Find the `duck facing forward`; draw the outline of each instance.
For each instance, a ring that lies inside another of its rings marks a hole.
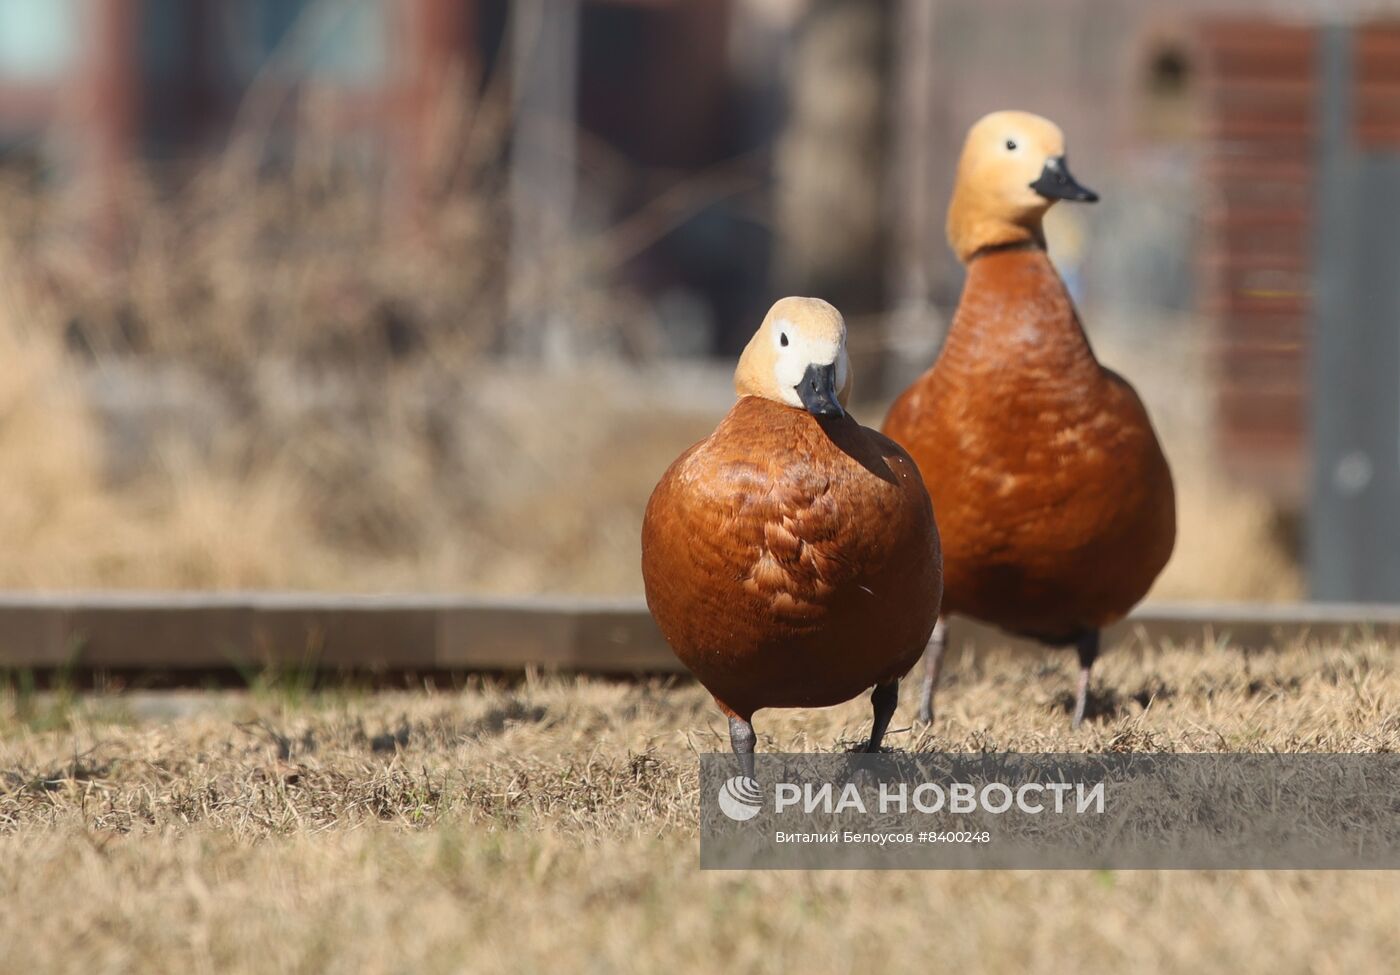
[[[762,708],[823,707],[845,702],[873,686],[874,721],[866,750],[877,751],[897,705],[898,682],[920,658],[938,616],[942,579],[939,540],[927,491],[911,457],[891,440],[858,424],[841,405],[851,386],[844,321],[835,307],[814,298],[786,298],[775,304],[741,356],[734,380],[739,399],[714,433],[685,452],[669,467],[652,494],[643,523],[642,562],[647,602],[667,642],[729,717],[731,743],[746,775],[753,778],[754,712]]]
[[[894,402],[883,431],[908,449],[921,468],[937,513],[946,557],[943,613],[966,615],[1048,644],[1076,646],[1081,666],[1072,722],[1077,729],[1084,716],[1091,667],[1099,652],[1099,629],[1125,615],[1146,593],[1172,553],[1175,536],[1175,502],[1171,475],[1146,410],[1129,382],[1098,363],[1069,295],[1047,254],[1041,218],[1056,200],[1095,202],[1098,196],[1077,183],[1066,166],[1063,133],[1048,120],[1021,112],[996,112],[973,125],[963,150],[947,221],[948,240],[968,271],[961,299],[937,362]],[[920,718],[928,722],[947,629],[940,622],[929,649]]]

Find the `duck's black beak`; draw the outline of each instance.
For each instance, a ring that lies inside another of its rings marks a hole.
[[[1077,182],[1068,169],[1065,157],[1061,155],[1047,159],[1040,177],[1029,186],[1047,199],[1094,203],[1099,200],[1098,194]]]
[[[845,412],[838,399],[835,382],[835,363],[822,366],[814,364],[809,365],[801,381],[796,388],[799,398],[808,412],[816,416],[843,416]]]

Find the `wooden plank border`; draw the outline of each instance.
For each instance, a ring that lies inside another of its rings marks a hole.
[[[0,593],[0,671],[205,673],[270,667],[361,673],[518,672],[531,668],[609,674],[682,672],[640,599],[610,600],[555,598],[490,599],[424,595],[348,596],[284,593],[73,593]],[[1323,604],[1152,604],[1105,631],[1105,647],[1141,647],[1150,644],[1222,644],[1257,650],[1308,642],[1371,639],[1400,642],[1400,606]],[[955,619],[951,630],[955,651],[1024,644],[981,624]]]

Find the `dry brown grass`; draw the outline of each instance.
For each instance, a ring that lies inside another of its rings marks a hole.
[[[1400,945],[1393,919],[1400,904],[1392,875],[1352,873],[927,873],[701,874],[696,867],[696,751],[724,747],[721,716],[695,685],[538,678],[516,685],[474,684],[463,692],[379,693],[277,691],[167,699],[5,697],[0,705],[0,883],[9,895],[0,920],[0,970],[207,971],[793,971],[940,965],[968,972],[1167,971],[1369,972],[1386,970]],[[951,671],[934,733],[910,733],[907,698],[889,743],[898,749],[1378,751],[1400,748],[1400,670],[1392,646],[1356,645],[1245,656],[1225,649],[1166,648],[1111,654],[1100,663],[1096,717],[1079,736],[1067,730],[1070,655],[1031,659],[991,653]],[[824,711],[762,712],[757,723],[764,749],[833,749],[859,742],[869,719],[864,701]]]
[[[312,389],[254,371],[241,389],[260,398],[246,415],[230,414],[212,436],[197,409],[175,418],[175,426],[113,459],[111,438],[87,404],[80,367],[60,352],[55,336],[62,309],[31,298],[13,285],[0,293],[0,452],[7,480],[0,496],[0,584],[23,587],[287,588],[349,590],[625,593],[640,592],[639,523],[651,487],[674,456],[711,429],[730,399],[724,368],[634,367],[612,361],[547,372],[472,358],[447,367],[427,359],[360,380],[355,367],[329,373]],[[1289,599],[1302,591],[1297,566],[1274,531],[1274,513],[1267,500],[1239,490],[1217,473],[1208,449],[1209,424],[1198,344],[1187,334],[1159,342],[1150,354],[1113,341],[1103,356],[1138,381],[1158,420],[1178,482],[1180,530],[1176,554],[1153,594],[1166,599]],[[857,411],[870,424],[883,413],[878,403]]]
[[[380,173],[349,171],[334,158],[296,158],[285,174],[251,175],[231,157],[213,161],[164,195],[135,183],[126,202],[133,237],[108,266],[68,243],[65,208],[40,187],[0,179],[0,545],[0,585],[44,588],[105,587],[627,591],[636,587],[636,529],[652,475],[701,432],[688,407],[667,406],[664,374],[639,377],[631,361],[649,342],[648,314],[621,289],[582,274],[571,295],[572,325],[583,359],[567,369],[501,363],[508,330],[527,326],[505,315],[500,172],[487,135],[473,129],[448,142],[458,171],[442,176],[431,214],[413,231],[392,224],[394,192]]]

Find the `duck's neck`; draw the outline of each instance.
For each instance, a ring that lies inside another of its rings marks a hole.
[[[946,226],[947,239],[958,258],[965,263],[981,252],[1011,246],[1025,246],[1046,247],[1042,223],[1045,209],[1008,215],[1003,206],[990,204],[968,181],[960,180],[950,202]]]
[[[1054,359],[1066,368],[1079,361],[1098,364],[1068,292],[1042,245],[1026,242],[980,249],[968,262],[963,293],[945,344],[945,354],[968,354],[978,358],[1009,356],[1021,361]]]

